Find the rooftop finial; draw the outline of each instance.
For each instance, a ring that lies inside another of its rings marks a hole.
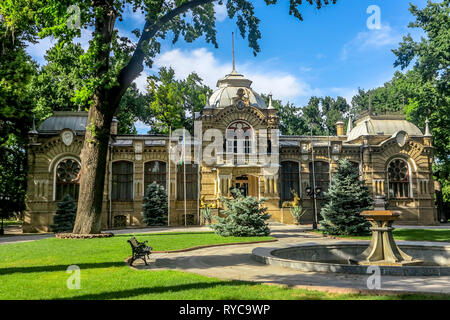
[[[352,117],[351,113],[349,116],[347,130],[347,136],[349,135],[353,128]]]
[[[274,109],[273,105],[272,94],[271,92],[268,97],[269,97],[269,104],[268,109]]]
[[[429,128],[429,122],[428,117],[425,122],[426,124],[425,131],[425,135],[423,136],[429,137],[433,136],[432,135]]]
[[[232,56],[233,70],[231,71],[235,72],[236,71],[235,64],[235,57],[234,42],[234,32],[232,32]]]
[[[35,119],[35,115],[33,115],[32,130],[29,131],[29,134],[38,134],[38,131],[36,130]]]

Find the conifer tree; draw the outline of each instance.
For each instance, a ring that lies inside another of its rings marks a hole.
[[[224,204],[226,209],[222,213],[226,217],[217,217],[217,223],[209,226],[218,234],[222,236],[236,236],[240,237],[251,236],[266,236],[270,234],[270,230],[266,222],[270,217],[270,214],[266,213],[267,208],[262,206],[264,200],[259,200],[254,197],[245,197],[235,188],[232,193],[234,197],[230,200],[221,196],[221,200]]]
[[[359,176],[358,169],[347,159],[339,160],[338,167],[338,171],[333,176],[330,188],[326,195],[328,199],[326,205],[322,208],[321,213],[323,219],[320,223],[320,229],[323,233],[331,235],[363,235],[370,234],[370,223],[363,217],[359,215],[362,211],[370,209],[373,203],[370,193],[364,182],[359,180]]]
[[[148,186],[145,194],[143,206],[143,211],[144,217],[143,221],[149,226],[162,226],[167,225],[168,211],[167,195],[164,187],[154,182]]]
[[[54,217],[53,223],[54,223],[51,227],[52,231],[56,233],[65,232],[72,232],[74,226],[76,215],[76,211],[77,209],[72,197],[67,193],[63,198],[57,205],[57,209],[56,214]]]

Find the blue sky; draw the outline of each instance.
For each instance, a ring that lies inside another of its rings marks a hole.
[[[261,21],[260,28],[263,36],[260,41],[261,51],[255,58],[246,40],[236,35],[236,52],[237,70],[253,80],[253,88],[260,93],[273,93],[274,98],[292,102],[300,106],[305,105],[311,96],[342,96],[350,100],[359,87],[368,89],[376,87],[391,79],[395,71],[393,65],[395,58],[391,50],[397,47],[403,36],[410,32],[415,38],[421,35],[418,30],[407,28],[408,23],[414,20],[408,9],[410,1],[421,8],[426,5],[426,0],[338,0],[336,5],[330,5],[319,10],[309,5],[302,5],[303,23],[288,14],[288,0],[280,0],[278,5],[266,6],[263,0],[254,0],[257,15]],[[172,66],[178,78],[185,78],[190,72],[195,71],[203,78],[205,83],[214,89],[216,81],[231,70],[231,32],[238,32],[235,22],[228,18],[223,7],[216,6],[218,40],[218,50],[201,38],[192,43],[180,41],[173,45],[169,39],[163,42],[161,53],[156,59],[152,70],[146,69],[136,82],[141,89],[145,90],[146,76],[155,72],[160,66]],[[124,21],[117,25],[122,35],[130,35],[130,31],[136,28],[142,28],[144,21],[141,15],[127,10]],[[366,23],[371,14],[366,13],[370,5],[376,5],[380,8],[381,18],[381,29],[370,30]],[[42,65],[44,52],[52,44],[48,38],[29,48],[28,52]],[[86,31],[80,43],[87,45],[88,36]]]

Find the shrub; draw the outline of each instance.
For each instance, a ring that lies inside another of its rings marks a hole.
[[[300,203],[299,205],[293,207],[292,206],[290,210],[292,217],[293,215],[294,221],[298,224],[300,224],[300,221],[301,219],[307,212]]]
[[[347,159],[339,160],[337,173],[333,176],[330,188],[326,195],[328,199],[326,205],[322,208],[321,213],[322,219],[320,229],[323,233],[333,235],[365,235],[370,234],[370,223],[363,217],[359,215],[362,211],[370,209],[373,203],[370,193],[364,182],[359,180],[359,176],[358,169],[353,166]]]
[[[167,195],[164,187],[154,182],[147,187],[147,188],[143,202],[143,213],[144,217],[143,221],[149,226],[160,226],[167,225],[168,211],[168,206]]]
[[[203,208],[202,211],[203,220],[204,224],[209,225],[212,223],[212,217],[213,215],[210,207],[207,206]]]
[[[210,226],[217,234],[223,236],[236,236],[240,237],[249,236],[266,236],[270,234],[270,230],[266,222],[270,217],[270,215],[266,213],[267,208],[262,206],[264,200],[259,201],[254,197],[245,197],[235,188],[231,194],[234,194],[234,198],[230,200],[223,197],[220,199],[224,204],[226,209],[222,212],[226,217],[217,217],[217,223]]]
[[[53,220],[53,224],[50,226],[52,231],[56,233],[65,232],[72,232],[74,226],[76,215],[77,208],[71,196],[66,194],[61,201],[57,203],[57,210]]]

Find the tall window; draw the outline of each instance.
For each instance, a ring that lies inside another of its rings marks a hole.
[[[161,161],[152,161],[145,163],[144,170],[144,178],[145,190],[147,189],[148,185],[149,185],[154,182],[155,182],[162,186],[166,189],[166,163]]]
[[[392,198],[407,198],[410,196],[409,191],[409,169],[408,165],[405,160],[397,159],[390,163],[388,168],[389,188],[389,196]]]
[[[112,163],[112,182],[111,199],[117,201],[132,201],[133,197],[133,163],[126,161],[121,161]]]
[[[330,183],[329,176],[329,163],[321,161],[316,161],[314,162],[315,184],[315,188],[320,187],[322,191],[322,194],[328,191],[329,183]],[[313,182],[313,164],[312,161],[309,165],[310,186],[312,189],[314,185]]]
[[[250,125],[242,121],[236,121],[229,126],[226,131],[226,135],[225,140],[228,144],[228,150],[223,151],[231,151],[231,150],[235,153],[241,153],[250,154],[252,149],[253,130]]]
[[[186,200],[196,200],[198,197],[198,164],[185,164],[186,170],[186,183],[184,183],[184,174],[183,170],[185,165],[177,165],[177,200],[184,200],[184,186],[186,186]]]
[[[287,161],[281,163],[281,183],[282,181],[281,195],[282,201],[286,201],[293,200],[294,197],[291,190],[295,190],[298,196],[299,194],[299,166],[297,162]]]
[[[69,194],[74,200],[78,199],[79,190],[79,186],[80,170],[81,168],[79,163],[76,160],[68,159],[60,162],[56,169],[56,196],[55,200],[62,200],[65,194]]]

